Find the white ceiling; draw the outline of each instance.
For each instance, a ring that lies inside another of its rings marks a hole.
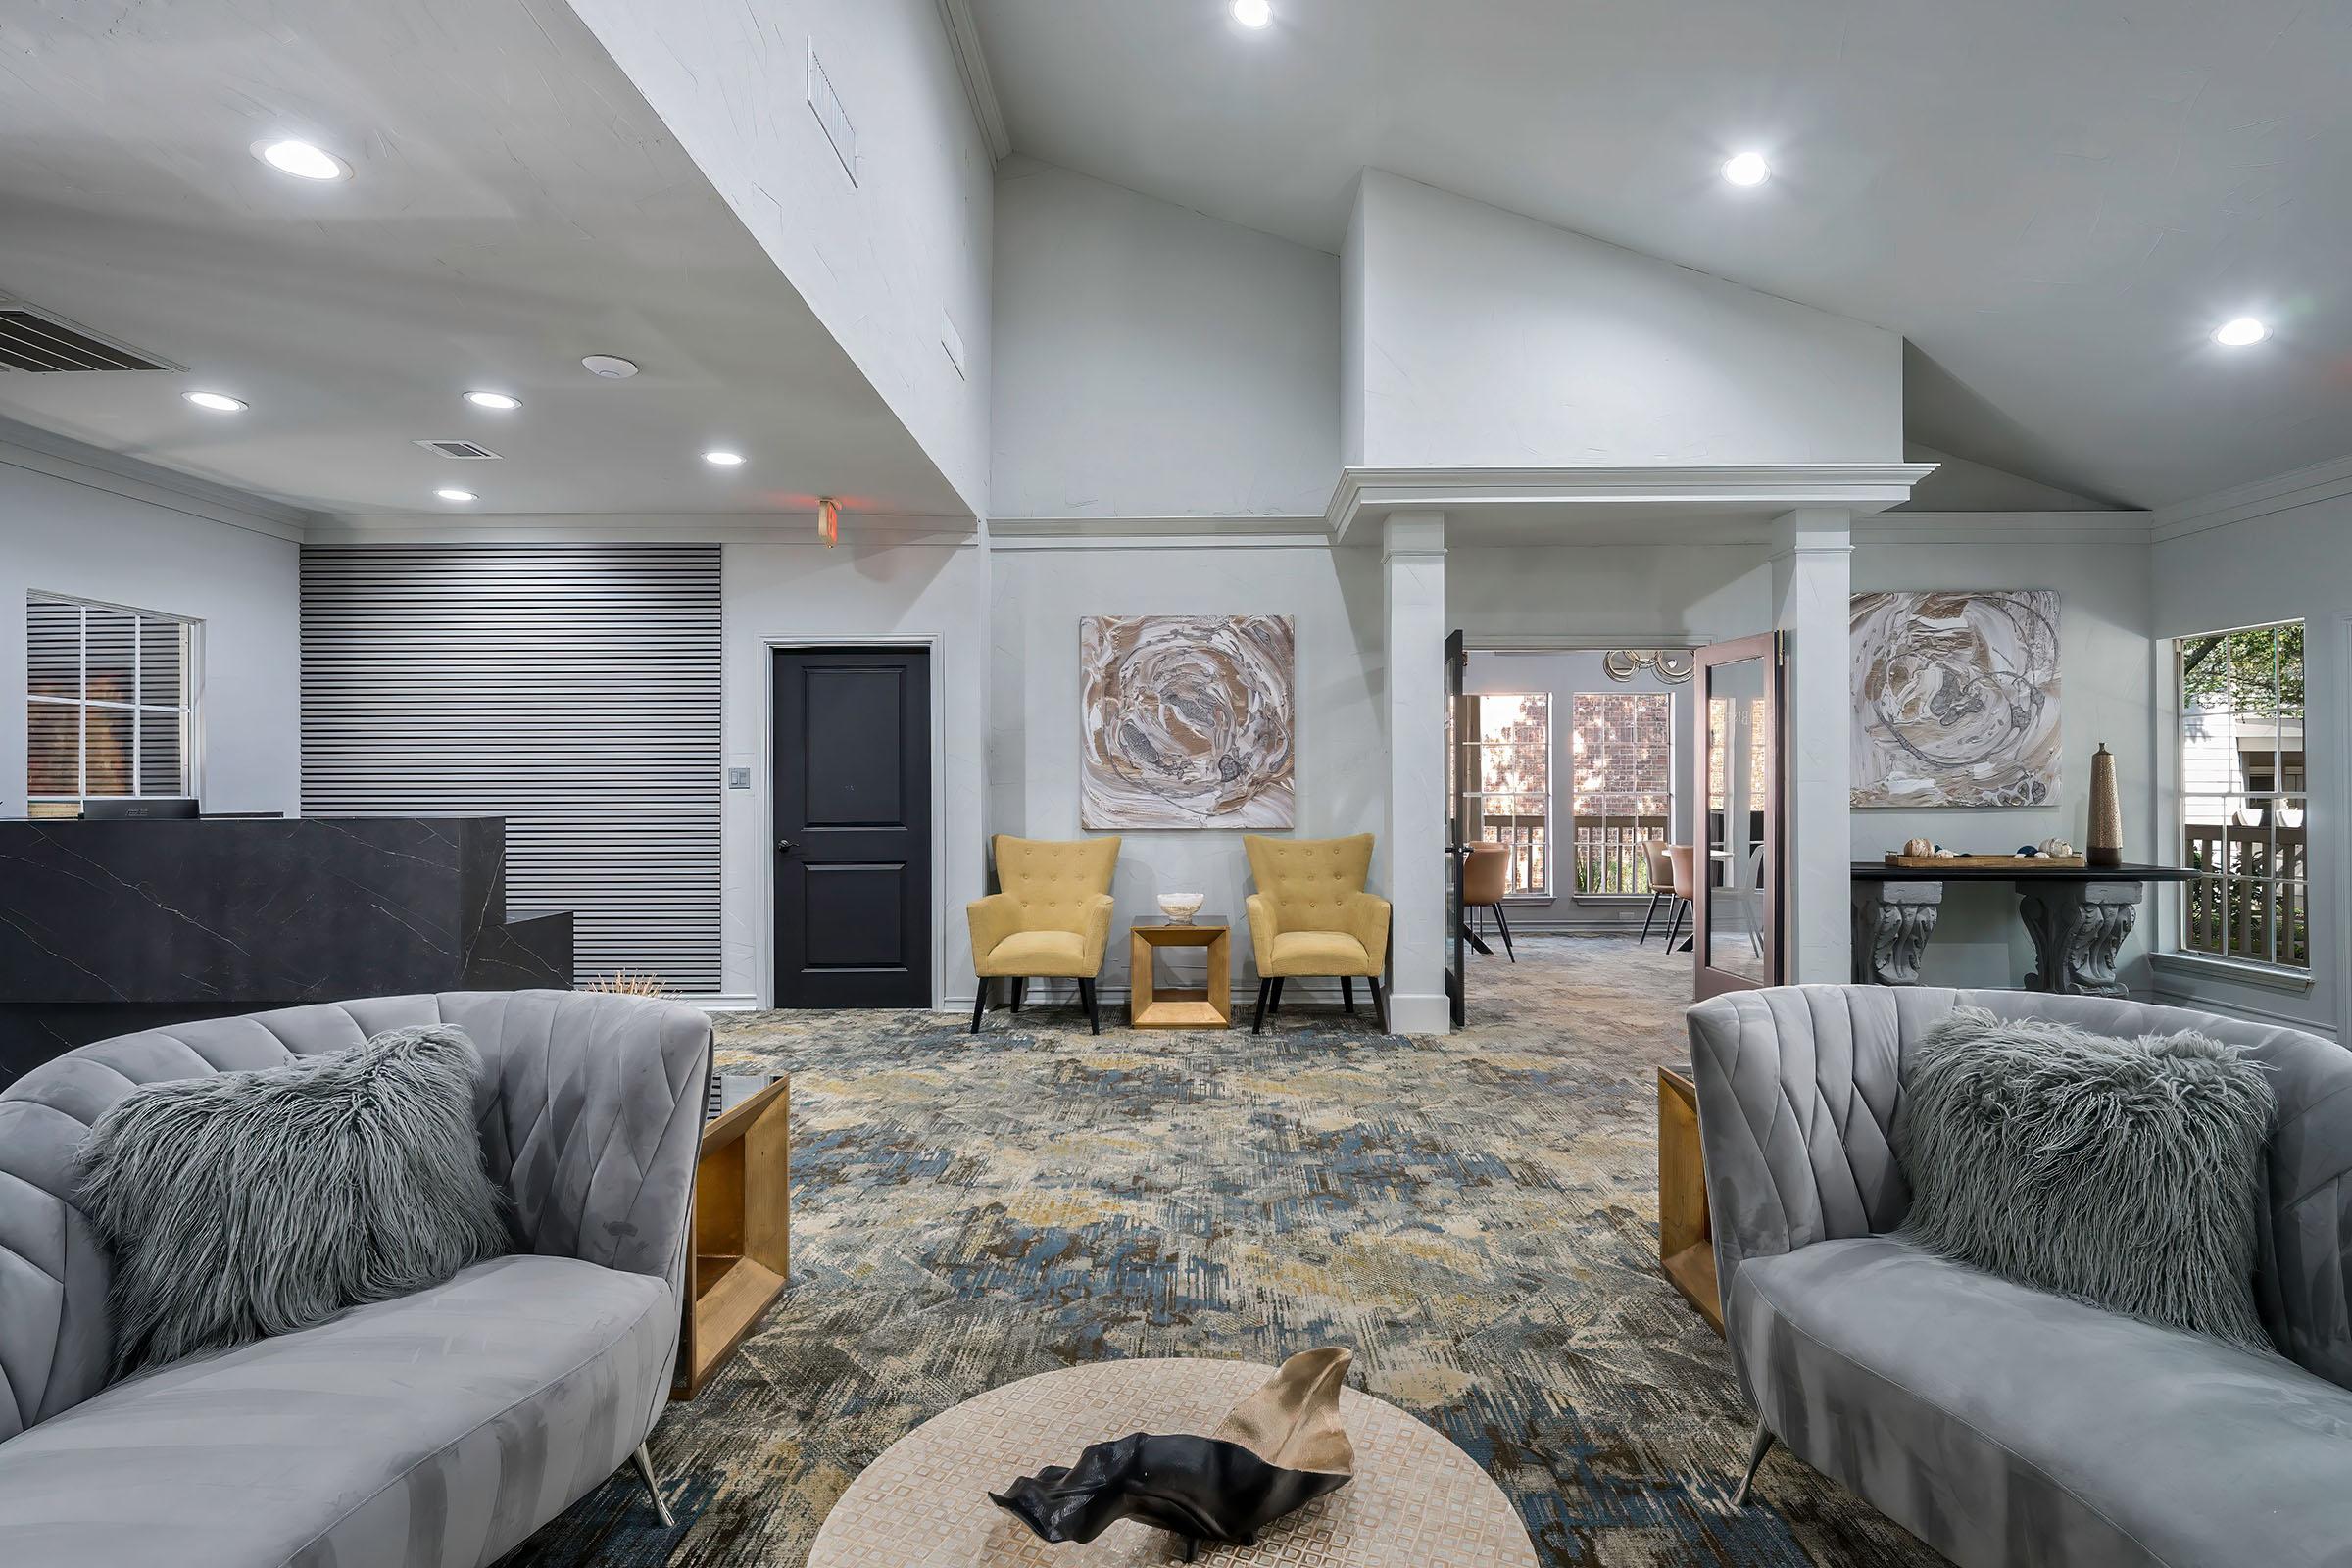
[[[2352,6],[2287,0],[1274,0],[1274,25],[1253,33],[1232,24],[1226,0],[973,0],[991,73],[1018,151],[1325,251],[1340,248],[1358,169],[1375,166],[1905,334],[1908,426],[1918,442],[2114,503],[2159,505],[2352,451]],[[2271,343],[2232,352],[2210,343],[2211,326],[2244,313],[2277,324]],[[1767,186],[1739,192],[1716,176],[1728,154],[1762,149],[1777,172]]]
[[[63,0],[11,8],[0,31],[0,291],[191,368],[188,374],[0,374],[0,416],[318,512],[367,514],[455,511],[431,497],[444,484],[477,491],[476,514],[806,512],[822,493],[868,512],[968,518],[967,509],[562,0]],[[352,181],[316,185],[273,172],[249,154],[253,141],[286,136],[318,141],[356,166]],[[449,462],[410,443],[466,437],[503,454],[501,463]],[[629,381],[599,381],[578,366],[587,353],[621,354],[644,368]],[[177,393],[218,387],[252,403],[242,416],[207,415]],[[508,391],[525,400],[519,413],[493,415],[460,401],[469,386]],[[750,454],[746,467],[723,471],[699,457],[719,444]]]

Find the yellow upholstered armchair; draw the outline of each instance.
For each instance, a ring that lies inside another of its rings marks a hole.
[[[998,834],[993,844],[1001,891],[966,906],[978,982],[971,1031],[978,1034],[995,978],[1010,980],[1010,1008],[1018,1010],[1028,977],[1076,979],[1093,1032],[1100,1034],[1100,1011],[1096,986],[1109,936],[1113,906],[1110,888],[1122,841],[1117,836],[1081,841],[1035,841]]]
[[[1279,1009],[1284,979],[1299,976],[1340,977],[1347,1010],[1354,1011],[1353,979],[1366,978],[1380,1027],[1386,1034],[1389,1017],[1379,979],[1385,968],[1392,910],[1390,902],[1364,890],[1375,840],[1369,833],[1332,840],[1283,840],[1251,835],[1244,841],[1257,891],[1248,898],[1247,910],[1260,982],[1252,1033],[1261,1032],[1268,1013]]]

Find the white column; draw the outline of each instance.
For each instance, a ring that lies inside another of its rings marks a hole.
[[[1851,515],[1842,509],[1806,509],[1781,515],[1774,523],[1772,569],[1775,626],[1786,633],[1789,660],[1785,686],[1788,909],[1785,973],[1790,983],[1842,983],[1850,979],[1850,747],[1849,603],[1851,587]]]
[[[1387,821],[1381,847],[1385,863],[1385,892],[1393,904],[1391,1026],[1399,1033],[1447,1033],[1451,1018],[1445,988],[1446,819],[1444,731],[1446,710],[1444,659],[1446,624],[1444,514],[1398,513],[1387,517],[1383,539],[1389,766]]]

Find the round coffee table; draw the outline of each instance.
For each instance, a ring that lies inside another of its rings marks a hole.
[[[1182,1543],[1170,1534],[1130,1520],[1117,1523],[1091,1544],[1047,1544],[986,1495],[1047,1465],[1070,1465],[1086,1446],[1135,1432],[1208,1433],[1232,1407],[1274,1375],[1271,1367],[1237,1361],[1155,1359],[1110,1361],[1039,1375],[990,1391],[943,1413],[893,1445],[852,1483],[823,1522],[807,1568],[1131,1568],[1183,1561]],[[1509,1499],[1467,1454],[1438,1432],[1396,1407],[1349,1389],[1341,1394],[1341,1413],[1356,1451],[1357,1474],[1347,1486],[1268,1527],[1253,1549],[1202,1544],[1197,1562],[1226,1568],[1537,1568],[1530,1541]]]

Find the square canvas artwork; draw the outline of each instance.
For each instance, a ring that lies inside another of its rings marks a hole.
[[[2054,804],[2061,777],[2059,594],[2052,590],[1856,593],[1850,607],[1853,719],[1851,803],[1855,808],[2031,807]]]
[[[1288,829],[1294,822],[1295,634],[1291,616],[1091,616],[1082,618],[1082,825],[1088,829],[1191,828]]]

